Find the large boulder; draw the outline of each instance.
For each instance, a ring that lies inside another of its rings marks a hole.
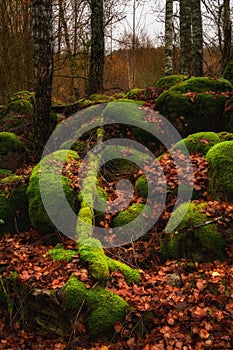
[[[79,159],[79,157],[76,152],[72,151],[60,150],[46,156],[35,166],[30,177],[27,193],[29,201],[29,213],[32,225],[39,231],[41,235],[44,235],[52,233],[56,231],[55,227],[48,216],[43,204],[40,191],[40,174],[41,164],[43,161],[43,176],[42,180],[43,184],[43,190],[48,194],[51,199],[51,207],[54,203],[54,212],[58,215],[62,215],[62,213],[56,213],[57,209],[57,203],[62,200],[58,191],[59,182],[58,182],[59,170],[62,162],[70,160],[74,162]],[[72,188],[72,183],[71,179],[64,175],[62,175],[62,183],[65,196],[72,209],[75,210],[77,203],[77,197]]]
[[[198,132],[200,133],[195,133],[187,136],[187,137],[180,141],[174,146],[174,150],[178,150],[182,151],[188,149],[189,153],[191,154],[195,153],[199,153],[204,156],[205,156],[209,149],[219,142],[221,142],[221,140],[218,134],[214,132]],[[224,135],[220,136],[224,138]]]
[[[163,93],[157,98],[156,103],[157,108],[177,129],[183,137],[185,137],[190,134],[202,131],[224,131],[229,129],[230,121],[230,117],[225,114],[224,115],[226,102],[228,101],[230,94],[227,92],[232,92],[233,88],[232,84],[228,81],[224,79],[212,79],[205,77],[192,77],[172,87]]]
[[[226,244],[224,236],[215,222],[209,224],[205,224],[209,221],[209,217],[204,213],[208,203],[197,204],[194,202],[189,203],[183,203],[174,212],[168,225],[167,232],[161,242],[162,255],[163,254],[165,258],[188,258],[197,261],[207,261],[222,260],[226,258],[225,249]],[[178,223],[183,215],[183,219],[176,227],[176,222]],[[171,233],[169,227],[175,228]]]
[[[25,146],[21,140],[14,133],[8,132],[1,132],[0,135],[0,168],[5,169],[14,170],[18,168],[23,166],[26,159],[27,159],[28,153],[28,152]]]
[[[28,211],[28,201],[26,192],[27,188],[27,185],[24,180],[23,176],[12,175],[6,174],[6,176],[3,175],[3,172],[1,172],[2,175],[0,181],[0,190],[1,194],[0,199],[0,221],[1,219],[0,228],[0,235],[6,233],[10,233],[27,231],[30,227],[30,221]]]
[[[209,164],[209,175],[210,179],[209,184],[208,191],[212,198],[229,202],[233,203],[233,184],[232,180],[233,168],[233,156],[232,158],[233,150],[233,140],[227,141],[219,143],[212,147],[208,152],[206,156],[207,160]]]

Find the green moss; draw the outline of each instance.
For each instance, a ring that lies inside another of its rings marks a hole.
[[[229,80],[233,85],[233,60],[232,60],[228,62],[223,72],[222,76],[223,78]]]
[[[77,255],[78,252],[74,250],[68,250],[63,248],[61,244],[59,244],[52,249],[48,251],[47,255],[49,255],[53,260],[57,261],[64,260],[68,262],[72,261],[74,255]]]
[[[135,89],[131,89],[126,95],[127,98],[135,100],[144,100],[145,96],[145,89],[133,88]]]
[[[114,330],[113,327],[115,322],[123,322],[125,318],[126,312],[126,308],[128,304],[125,300],[111,292],[103,289],[104,288],[97,288],[88,290],[83,282],[79,281],[75,276],[71,276],[64,288],[65,296],[65,305],[64,305],[67,310],[72,310],[77,312],[82,305],[84,309],[86,317],[86,324],[88,332],[91,336],[94,336],[102,334],[106,332],[111,332]]]
[[[185,203],[179,206],[173,214],[169,224],[176,227],[176,231],[166,234],[164,238],[161,242],[161,247],[163,255],[167,258],[189,258],[198,261],[212,261],[218,259],[222,260],[222,259],[226,258],[225,251],[225,245],[226,245],[223,234],[218,229],[216,223],[214,223],[197,227],[196,226],[210,220],[203,211],[209,203],[196,204],[193,202],[190,203]],[[184,217],[177,227],[176,222],[179,222],[182,216]],[[187,210],[186,214],[183,216],[184,209]],[[185,229],[190,228],[190,231]]]
[[[148,194],[148,186],[147,182],[146,177],[147,176],[143,175],[141,176],[136,180],[135,187],[136,194],[141,197],[146,198],[147,198]]]
[[[72,140],[67,140],[69,141],[65,141],[60,147],[60,149],[69,149],[73,150],[82,158],[86,155],[88,148],[87,143],[80,141],[73,142]]]
[[[80,307],[82,304],[84,300],[86,300],[88,294],[88,290],[86,288],[84,283],[78,280],[75,276],[71,276],[67,282],[64,288],[65,294],[65,301],[64,305],[65,309],[69,310],[73,310],[77,311]]]
[[[138,283],[140,282],[140,274],[138,270],[132,268],[125,264],[115,260],[111,259],[107,257],[107,261],[109,266],[109,268],[111,271],[115,271],[117,270],[122,272],[122,273],[125,277],[127,284]]]
[[[232,91],[233,87],[231,83],[228,80],[220,78],[221,79],[213,79],[206,77],[192,77],[190,78],[185,80],[179,84],[176,85],[171,88],[172,91],[178,91],[182,93],[186,93],[191,91],[200,93],[203,92],[221,92]]]
[[[122,298],[109,291],[100,291],[98,295],[98,305],[90,314],[87,320],[87,329],[90,334],[94,336],[101,334],[106,334],[106,332],[113,332],[113,327],[114,323],[118,322],[123,323],[125,319],[126,313],[126,308],[129,304]]]
[[[87,263],[90,270],[91,275],[95,280],[104,282],[109,276],[109,269],[106,255],[105,254],[100,242],[98,240],[91,238],[87,238],[89,239],[83,240],[81,241],[78,246],[78,251],[80,255],[80,258]]]
[[[220,141],[220,142],[229,141],[233,140],[233,133],[228,132],[224,131],[219,133],[218,134]]]
[[[33,112],[33,107],[32,102],[26,99],[17,99],[8,103],[6,111],[6,113],[14,113],[14,114],[18,113],[24,115],[32,116]]]
[[[179,83],[188,78],[188,76],[182,75],[169,75],[171,76],[166,76],[161,78],[156,82],[153,85],[159,92],[160,93]]]
[[[113,221],[114,227],[121,227],[129,223],[136,218],[141,213],[145,206],[144,204],[137,204],[133,203],[130,207],[120,212],[114,217]]]
[[[45,234],[50,233],[55,231],[55,227],[49,218],[44,208],[40,193],[40,182],[42,185],[44,191],[48,191],[49,198],[51,198],[51,209],[54,203],[54,214],[58,215],[57,214],[57,203],[63,200],[58,196],[62,195],[58,192],[60,177],[59,171],[57,172],[63,162],[68,159],[78,160],[79,158],[76,152],[70,151],[61,150],[53,153],[43,158],[42,161],[35,166],[30,177],[27,193],[29,201],[29,213],[31,220],[32,224],[42,235]],[[76,210],[77,200],[73,191],[70,185],[70,180],[64,176],[62,176],[63,189],[67,200],[73,210]],[[43,177],[41,178],[39,184],[41,162],[43,162]]]
[[[229,120],[224,116],[225,104],[227,100],[227,96],[224,94],[220,94],[223,92],[232,91],[232,85],[227,80],[221,79],[214,80],[204,77],[195,77],[186,80],[172,87],[168,90],[164,92],[157,98],[156,103],[158,109],[177,129],[183,136],[202,131],[219,131],[225,128],[229,123]]]
[[[182,152],[183,146],[184,143],[185,145],[188,150],[190,154],[195,153],[201,153],[204,157],[208,151],[208,150],[216,144],[220,142],[220,138],[219,138],[218,134],[217,134],[213,132],[201,132],[193,134],[192,134],[180,141],[174,146],[174,150],[181,150]]]
[[[206,157],[209,164],[209,176],[210,178],[208,190],[209,193],[213,199],[218,199],[230,202],[233,202],[233,185],[232,181],[233,167],[233,160],[232,156],[233,152],[233,141],[226,141],[218,144],[212,147],[207,154]]]
[[[24,145],[20,140],[14,133],[8,132],[1,132],[0,135],[0,157],[3,155],[5,155],[10,152],[17,152],[21,153],[26,151],[26,149]]]
[[[12,171],[10,170],[4,169],[0,169],[0,177],[1,179],[6,177],[10,175],[12,175]]]
[[[4,221],[0,226],[0,235],[8,232],[27,231],[30,227],[30,221],[28,211],[28,201],[26,191],[27,191],[27,187],[23,180],[23,176],[10,175],[0,180],[0,188],[1,192],[0,199],[0,219]]]

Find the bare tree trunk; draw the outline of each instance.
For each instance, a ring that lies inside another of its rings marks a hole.
[[[65,41],[66,45],[68,58],[70,63],[71,80],[70,93],[71,95],[75,94],[74,79],[74,77],[76,73],[76,66],[70,42],[69,33],[67,23],[65,17],[63,0],[59,0],[59,18],[61,21],[62,26],[64,30]]]
[[[192,54],[193,58],[192,65],[192,74],[195,76],[202,76],[203,74],[203,39],[202,22],[201,5],[201,1],[199,0],[193,0],[191,1],[192,33]]]
[[[53,73],[53,47],[52,24],[52,1],[46,0],[32,0],[33,33],[34,43],[34,63],[35,85],[35,100],[34,123],[34,139],[36,148],[35,150],[37,158],[39,159],[43,150],[43,148],[48,139],[49,135],[50,114],[51,108],[51,97]]]
[[[222,69],[223,71],[225,67],[232,57],[232,38],[231,40],[232,32],[232,26],[230,14],[230,0],[224,0],[224,2],[223,7],[224,5],[223,12],[223,32],[224,36],[223,53],[223,65]]]
[[[91,45],[90,60],[89,81],[88,94],[90,95],[96,93],[103,93],[103,85],[104,63],[105,58],[104,29],[104,19],[103,0],[91,0],[90,6],[91,8]]]
[[[181,53],[180,70],[181,74],[185,74],[190,75],[192,74],[192,52],[191,31],[191,11],[190,0],[180,0],[180,55]]]
[[[166,0],[166,4],[165,23],[165,75],[171,75],[173,72],[173,0]]]

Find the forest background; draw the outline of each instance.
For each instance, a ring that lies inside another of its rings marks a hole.
[[[162,0],[151,1],[135,0],[127,1],[123,0],[119,1],[104,1],[105,60],[104,75],[104,94],[112,94],[118,92],[124,92],[135,87],[145,88],[150,86],[164,75],[165,17],[166,2]],[[87,89],[91,40],[91,30],[90,26],[91,16],[89,0],[53,0],[53,31],[54,53],[53,102],[71,103],[80,98],[85,97]],[[30,0],[1,0],[0,5],[0,14],[1,18],[0,29],[0,103],[5,104],[14,93],[21,90],[35,91],[34,86],[33,56],[34,48],[32,32],[32,17]],[[221,75],[224,65],[224,46],[229,45],[224,38],[225,13],[223,8],[227,2],[232,19],[231,1],[212,1],[206,0],[201,2],[203,34],[203,72],[204,76],[217,77]],[[173,36],[172,40],[173,50],[173,74],[178,74],[180,70],[180,58],[179,1],[173,1]]]

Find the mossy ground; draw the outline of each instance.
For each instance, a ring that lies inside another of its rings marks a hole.
[[[74,250],[66,249],[63,248],[61,244],[58,244],[52,249],[48,251],[47,255],[49,255],[53,260],[57,261],[64,260],[68,262],[72,261],[74,255],[77,255],[78,252]]]
[[[170,233],[166,233],[164,238],[161,241],[161,247],[164,257],[169,258],[189,258],[198,261],[213,261],[218,259],[221,260],[226,258],[225,251],[225,247],[226,245],[224,237],[217,227],[216,223],[214,223],[197,227],[196,226],[204,223],[209,220],[205,213],[203,211],[209,203],[205,203],[197,204],[192,202],[190,203],[185,203],[179,206],[173,214],[169,224],[176,228]],[[177,227],[176,222],[179,222],[181,217],[184,217]],[[183,210],[187,210],[185,214]]]
[[[209,176],[210,178],[208,190],[209,193],[213,199],[218,199],[227,201],[233,203],[233,185],[232,181],[233,167],[233,160],[232,156],[233,152],[233,140],[227,141],[217,144],[210,149],[207,154],[206,157],[209,164]]]

